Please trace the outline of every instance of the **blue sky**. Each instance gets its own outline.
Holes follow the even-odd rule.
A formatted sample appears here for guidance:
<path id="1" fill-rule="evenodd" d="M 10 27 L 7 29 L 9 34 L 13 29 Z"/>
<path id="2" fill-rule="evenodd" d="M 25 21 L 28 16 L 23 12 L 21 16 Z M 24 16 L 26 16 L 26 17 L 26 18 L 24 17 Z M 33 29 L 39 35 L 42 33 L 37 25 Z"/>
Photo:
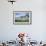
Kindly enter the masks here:
<path id="1" fill-rule="evenodd" d="M 25 16 L 27 14 L 24 12 L 18 12 L 17 14 L 16 12 L 16 17 Z"/>

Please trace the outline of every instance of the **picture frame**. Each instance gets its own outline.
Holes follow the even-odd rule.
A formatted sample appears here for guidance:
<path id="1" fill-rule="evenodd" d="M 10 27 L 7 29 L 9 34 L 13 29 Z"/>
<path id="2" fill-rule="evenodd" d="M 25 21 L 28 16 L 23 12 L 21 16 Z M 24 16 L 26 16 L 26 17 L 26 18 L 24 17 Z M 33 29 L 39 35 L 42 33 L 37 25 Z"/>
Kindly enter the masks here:
<path id="1" fill-rule="evenodd" d="M 13 11 L 13 24 L 16 25 L 27 25 L 31 24 L 32 26 L 32 11 Z"/>

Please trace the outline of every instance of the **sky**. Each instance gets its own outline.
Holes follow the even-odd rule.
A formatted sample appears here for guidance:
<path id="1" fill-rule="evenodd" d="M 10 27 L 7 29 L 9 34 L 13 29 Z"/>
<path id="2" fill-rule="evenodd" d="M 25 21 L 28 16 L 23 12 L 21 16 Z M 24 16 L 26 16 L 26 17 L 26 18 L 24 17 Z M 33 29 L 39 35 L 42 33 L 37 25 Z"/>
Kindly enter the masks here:
<path id="1" fill-rule="evenodd" d="M 24 12 L 18 12 L 17 14 L 16 12 L 16 17 L 25 16 L 27 14 Z"/>
<path id="2" fill-rule="evenodd" d="M 15 12 L 15 17 L 25 16 L 26 14 L 30 13 L 30 16 L 32 16 L 31 12 Z"/>

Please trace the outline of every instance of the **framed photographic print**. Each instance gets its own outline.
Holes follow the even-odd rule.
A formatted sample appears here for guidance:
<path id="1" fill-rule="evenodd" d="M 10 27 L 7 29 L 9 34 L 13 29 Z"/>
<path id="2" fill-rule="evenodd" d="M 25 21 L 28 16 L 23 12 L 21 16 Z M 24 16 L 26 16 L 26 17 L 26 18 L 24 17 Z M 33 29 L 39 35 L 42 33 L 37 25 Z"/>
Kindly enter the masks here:
<path id="1" fill-rule="evenodd" d="M 23 25 L 32 24 L 32 11 L 13 11 L 13 24 L 19 25 Z"/>

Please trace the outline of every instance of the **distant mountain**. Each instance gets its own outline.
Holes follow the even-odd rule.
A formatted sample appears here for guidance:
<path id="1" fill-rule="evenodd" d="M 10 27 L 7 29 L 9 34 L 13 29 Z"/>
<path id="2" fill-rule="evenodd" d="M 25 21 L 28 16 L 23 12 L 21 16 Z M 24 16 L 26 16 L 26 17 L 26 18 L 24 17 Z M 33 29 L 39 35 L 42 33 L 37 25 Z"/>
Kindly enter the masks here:
<path id="1" fill-rule="evenodd" d="M 29 18 L 29 14 L 24 15 L 26 16 L 22 16 L 19 18 Z"/>
<path id="2" fill-rule="evenodd" d="M 16 17 L 15 20 L 25 20 L 29 19 L 29 14 L 27 14 L 24 16 Z"/>

